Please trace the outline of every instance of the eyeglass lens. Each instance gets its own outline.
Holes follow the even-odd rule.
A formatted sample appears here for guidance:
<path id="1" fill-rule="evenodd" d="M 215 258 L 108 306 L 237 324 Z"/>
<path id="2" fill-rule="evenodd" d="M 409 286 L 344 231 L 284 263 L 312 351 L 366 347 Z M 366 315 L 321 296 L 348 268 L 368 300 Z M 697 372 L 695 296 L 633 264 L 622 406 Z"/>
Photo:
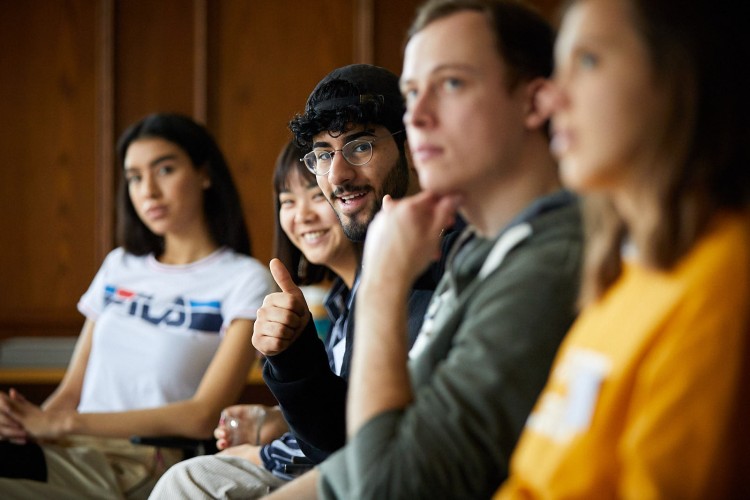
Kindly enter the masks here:
<path id="1" fill-rule="evenodd" d="M 346 143 L 340 151 L 345 159 L 352 165 L 359 166 L 366 164 L 372 157 L 373 147 L 371 141 L 358 139 Z M 324 150 L 314 150 L 304 156 L 305 162 L 308 168 L 319 174 L 327 173 L 329 169 L 336 151 Z"/>

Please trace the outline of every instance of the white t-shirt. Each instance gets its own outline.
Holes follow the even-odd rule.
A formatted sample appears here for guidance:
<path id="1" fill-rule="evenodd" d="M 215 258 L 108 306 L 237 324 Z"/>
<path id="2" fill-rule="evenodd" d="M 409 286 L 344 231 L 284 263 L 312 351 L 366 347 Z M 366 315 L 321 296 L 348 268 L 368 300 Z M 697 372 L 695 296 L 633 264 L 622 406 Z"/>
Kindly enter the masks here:
<path id="1" fill-rule="evenodd" d="M 273 286 L 272 278 L 264 266 L 254 259 L 223 248 L 200 260 L 187 265 L 164 265 L 152 256 L 135 256 L 118 247 L 108 255 L 89 288 L 79 301 L 78 308 L 86 317 L 95 321 L 91 350 L 78 411 L 83 412 L 119 411 L 155 407 L 192 397 L 217 349 L 226 329 L 233 320 L 238 318 L 255 319 L 257 310 Z"/>

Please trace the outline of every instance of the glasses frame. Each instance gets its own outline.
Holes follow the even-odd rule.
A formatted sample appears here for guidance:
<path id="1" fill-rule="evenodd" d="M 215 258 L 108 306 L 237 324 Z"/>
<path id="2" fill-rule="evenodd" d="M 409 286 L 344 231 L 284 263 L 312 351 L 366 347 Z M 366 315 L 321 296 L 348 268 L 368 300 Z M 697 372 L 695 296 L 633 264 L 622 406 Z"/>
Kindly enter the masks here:
<path id="1" fill-rule="evenodd" d="M 379 140 L 387 137 L 391 137 L 406 131 L 402 129 L 396 132 L 386 135 L 369 139 L 364 139 L 360 138 L 354 139 L 344 144 L 341 149 L 334 149 L 325 151 L 331 154 L 331 159 L 328 166 L 328 169 L 324 171 L 309 166 L 305 159 L 311 155 L 314 155 L 315 151 L 311 151 L 305 154 L 299 161 L 303 162 L 307 169 L 316 176 L 325 176 L 330 172 L 336 153 L 341 152 L 342 158 L 348 163 L 353 166 L 363 166 L 368 164 L 372 159 L 374 151 L 374 143 Z M 362 143 L 362 142 L 370 144 L 370 157 L 365 162 L 357 164 L 352 162 L 343 152 L 343 150 L 353 143 Z M 317 166 L 318 160 L 315 156 L 316 164 Z"/>

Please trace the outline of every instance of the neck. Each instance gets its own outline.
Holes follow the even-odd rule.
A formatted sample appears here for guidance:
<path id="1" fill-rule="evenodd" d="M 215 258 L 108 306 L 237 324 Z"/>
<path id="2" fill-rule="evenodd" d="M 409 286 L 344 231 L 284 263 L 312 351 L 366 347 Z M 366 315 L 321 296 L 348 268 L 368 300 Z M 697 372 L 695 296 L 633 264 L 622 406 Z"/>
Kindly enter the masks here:
<path id="1" fill-rule="evenodd" d="M 349 289 L 352 289 L 354 281 L 359 264 L 359 260 L 357 252 L 355 248 L 353 248 L 344 255 L 340 255 L 331 263 L 327 266 L 338 276 L 339 276 Z"/>
<path id="2" fill-rule="evenodd" d="M 218 246 L 209 235 L 207 230 L 202 231 L 197 231 L 197 234 L 183 235 L 174 235 L 170 234 L 165 236 L 165 248 L 163 253 L 157 257 L 161 263 L 173 265 L 183 265 L 192 263 L 206 257 L 218 249 Z"/>
<path id="3" fill-rule="evenodd" d="M 515 216 L 535 199 L 553 192 L 561 188 L 557 175 L 557 165 L 549 152 L 545 137 L 539 132 L 530 137 L 515 167 L 507 169 L 501 167 L 497 169 L 498 175 L 491 179 L 483 179 L 465 196 L 460 209 L 462 216 L 476 229 L 480 236 L 491 238 L 497 235 Z"/>
<path id="4" fill-rule="evenodd" d="M 635 245 L 636 249 L 641 249 L 646 248 L 646 244 L 651 237 L 652 231 L 659 223 L 658 216 L 659 210 L 655 205 L 657 204 L 644 193 L 648 193 L 648 189 L 626 188 L 622 188 L 611 193 L 612 202 L 616 211 L 624 222 L 627 232 L 629 240 Z"/>

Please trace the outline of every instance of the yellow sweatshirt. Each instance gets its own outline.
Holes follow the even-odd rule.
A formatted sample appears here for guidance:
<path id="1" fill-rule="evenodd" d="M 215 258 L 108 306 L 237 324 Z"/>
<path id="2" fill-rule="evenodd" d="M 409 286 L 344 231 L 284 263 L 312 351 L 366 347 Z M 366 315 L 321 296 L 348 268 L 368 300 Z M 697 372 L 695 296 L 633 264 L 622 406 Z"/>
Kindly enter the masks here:
<path id="1" fill-rule="evenodd" d="M 740 407 L 747 404 L 747 370 L 743 374 L 750 313 L 750 232 L 747 218 L 736 215 L 718 216 L 707 233 L 670 272 L 659 272 L 626 262 L 621 276 L 600 301 L 585 310 L 569 332 L 557 356 L 549 379 L 528 420 L 511 461 L 510 477 L 493 498 L 618 498 L 651 499 L 718 498 L 726 494 L 733 459 L 731 442 L 744 442 L 750 422 L 732 423 Z"/>

